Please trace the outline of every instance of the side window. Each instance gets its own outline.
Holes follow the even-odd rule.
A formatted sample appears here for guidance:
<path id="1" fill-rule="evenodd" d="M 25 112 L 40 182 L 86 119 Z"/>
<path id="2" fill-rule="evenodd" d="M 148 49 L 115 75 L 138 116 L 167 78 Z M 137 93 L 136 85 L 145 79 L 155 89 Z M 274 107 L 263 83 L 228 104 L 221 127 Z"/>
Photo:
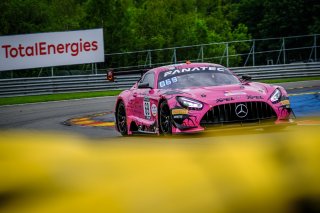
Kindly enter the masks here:
<path id="1" fill-rule="evenodd" d="M 153 88 L 154 88 L 154 73 L 150 73 L 146 74 L 143 78 L 141 82 L 144 83 L 149 83 L 149 86 Z"/>

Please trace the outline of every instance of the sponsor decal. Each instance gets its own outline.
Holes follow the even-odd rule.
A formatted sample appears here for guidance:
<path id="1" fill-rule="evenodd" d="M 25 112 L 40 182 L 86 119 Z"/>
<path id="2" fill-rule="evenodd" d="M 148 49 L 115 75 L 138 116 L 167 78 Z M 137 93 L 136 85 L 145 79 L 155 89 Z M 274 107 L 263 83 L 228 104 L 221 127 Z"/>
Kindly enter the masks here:
<path id="1" fill-rule="evenodd" d="M 243 95 L 247 95 L 247 93 L 246 92 L 238 91 L 225 91 L 225 95 L 224 93 L 225 96 L 230 96 Z"/>
<path id="2" fill-rule="evenodd" d="M 216 71 L 223 72 L 227 69 L 223 67 L 219 67 L 209 66 L 207 67 L 195 67 L 189 68 L 177 69 L 166 71 L 164 74 L 164 78 L 168 77 L 169 76 L 179 75 L 180 74 L 189 72 L 206 71 Z"/>
<path id="3" fill-rule="evenodd" d="M 147 97 L 145 97 L 143 102 L 144 114 L 145 118 L 147 119 L 151 119 L 151 114 L 150 99 Z"/>
<path id="4" fill-rule="evenodd" d="M 247 99 L 252 100 L 261 100 L 264 98 L 261 96 L 255 96 L 249 95 L 248 94 Z"/>
<path id="5" fill-rule="evenodd" d="M 185 119 L 183 118 L 187 115 L 173 115 L 173 118 L 176 119 Z"/>
<path id="6" fill-rule="evenodd" d="M 230 101 L 234 101 L 235 99 L 233 97 L 229 97 L 227 98 L 220 98 L 216 100 L 216 103 L 226 102 Z"/>
<path id="7" fill-rule="evenodd" d="M 186 109 L 172 109 L 172 113 L 171 111 L 172 115 L 183 115 L 188 114 L 188 110 Z"/>
<path id="8" fill-rule="evenodd" d="M 104 61 L 104 54 L 103 31 L 102 29 L 94 29 L 92 30 L 84 30 L 60 32 L 42 33 L 18 35 L 6 36 L 0 36 L 0 71 L 5 70 L 11 70 L 44 67 L 66 65 L 102 62 Z"/>
<path id="9" fill-rule="evenodd" d="M 171 79 L 167 79 L 163 81 L 160 81 L 159 84 L 160 88 L 171 85 L 172 84 L 178 82 L 178 78 L 176 77 L 172 77 Z"/>
<path id="10" fill-rule="evenodd" d="M 152 104 L 151 109 L 152 115 L 155 116 L 157 115 L 157 106 L 154 104 Z"/>
<path id="11" fill-rule="evenodd" d="M 77 56 L 82 52 L 96 51 L 98 48 L 98 42 L 96 41 L 84 41 L 81 37 L 79 40 L 72 43 L 66 43 L 52 44 L 45 42 L 37 42 L 28 46 L 22 45 L 24 44 L 19 44 L 18 46 L 6 45 L 2 45 L 1 47 L 5 54 L 4 55 L 6 59 L 11 58 L 36 56 L 45 55 L 65 54 L 69 54 L 72 56 Z"/>
<path id="12" fill-rule="evenodd" d="M 290 108 L 290 101 L 288 97 L 284 96 L 282 96 L 281 99 L 280 104 L 283 106 L 281 107 Z"/>
<path id="13" fill-rule="evenodd" d="M 280 102 L 282 105 L 290 105 L 290 101 L 288 100 L 284 100 Z"/>

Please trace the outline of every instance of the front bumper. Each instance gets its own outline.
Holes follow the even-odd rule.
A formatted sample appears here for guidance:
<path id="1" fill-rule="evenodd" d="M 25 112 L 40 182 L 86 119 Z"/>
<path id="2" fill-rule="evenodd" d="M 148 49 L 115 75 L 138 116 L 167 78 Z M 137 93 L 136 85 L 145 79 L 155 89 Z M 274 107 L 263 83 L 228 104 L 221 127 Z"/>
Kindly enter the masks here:
<path id="1" fill-rule="evenodd" d="M 249 128 L 274 127 L 279 125 L 283 126 L 294 125 L 292 118 L 295 118 L 293 111 L 290 107 L 277 106 L 273 107 L 266 102 L 239 102 L 237 103 L 224 104 L 211 107 L 207 106 L 200 110 L 189 110 L 182 108 L 176 107 L 171 110 L 171 114 L 173 127 L 173 133 L 186 132 L 195 132 L 202 131 L 205 129 L 213 129 L 244 128 L 251 127 Z M 246 116 L 240 116 L 236 114 L 237 106 L 242 105 L 246 108 L 247 112 Z"/>

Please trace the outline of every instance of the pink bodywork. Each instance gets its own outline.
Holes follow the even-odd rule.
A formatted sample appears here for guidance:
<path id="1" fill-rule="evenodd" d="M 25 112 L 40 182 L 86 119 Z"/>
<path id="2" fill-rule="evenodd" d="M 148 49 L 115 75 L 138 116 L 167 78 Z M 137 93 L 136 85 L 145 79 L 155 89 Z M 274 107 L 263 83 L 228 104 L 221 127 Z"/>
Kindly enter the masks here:
<path id="1" fill-rule="evenodd" d="M 148 88 L 138 89 L 137 83 L 131 88 L 122 92 L 118 97 L 116 105 L 120 100 L 124 102 L 126 110 L 128 131 L 129 136 L 132 132 L 129 127 L 133 121 L 138 126 L 151 127 L 146 129 L 151 132 L 159 133 L 158 116 L 159 103 L 163 98 L 167 101 L 170 109 L 180 106 L 175 97 L 177 96 L 181 96 L 194 99 L 203 103 L 203 108 L 200 110 L 189 110 L 189 119 L 186 119 L 183 123 L 184 126 L 192 126 L 193 128 L 183 130 L 172 125 L 172 133 L 193 132 L 203 131 L 205 128 L 200 125 L 201 120 L 208 110 L 217 105 L 226 103 L 230 104 L 233 103 L 255 101 L 264 102 L 271 106 L 275 112 L 277 117 L 275 124 L 289 121 L 291 111 L 286 109 L 290 107 L 288 99 L 274 104 L 270 101 L 270 97 L 277 87 L 281 92 L 283 97 L 288 97 L 287 92 L 280 86 L 254 82 L 246 82 L 239 84 L 204 87 L 191 87 L 183 89 L 174 89 L 180 93 L 171 92 L 170 94 L 166 94 L 173 89 L 158 89 L 158 76 L 160 72 L 168 71 L 168 67 L 173 66 L 180 69 L 192 67 L 215 66 L 220 66 L 220 65 L 208 63 L 193 63 L 191 64 L 178 64 L 155 68 L 146 73 L 154 72 L 155 76 L 155 83 L 153 89 Z M 148 117 L 147 119 L 145 109 L 144 100 L 146 100 L 150 103 Z M 252 97 L 249 101 L 248 97 Z"/>

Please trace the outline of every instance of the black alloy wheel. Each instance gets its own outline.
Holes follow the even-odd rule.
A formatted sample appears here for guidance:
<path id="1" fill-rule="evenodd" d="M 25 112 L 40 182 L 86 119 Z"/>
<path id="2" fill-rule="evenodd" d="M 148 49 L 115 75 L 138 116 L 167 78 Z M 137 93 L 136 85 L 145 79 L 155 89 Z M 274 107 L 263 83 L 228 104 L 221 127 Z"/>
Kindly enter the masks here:
<path id="1" fill-rule="evenodd" d="M 170 111 L 169 106 L 166 101 L 162 101 L 159 108 L 159 119 L 160 133 L 165 134 L 172 134 L 172 124 Z"/>
<path id="2" fill-rule="evenodd" d="M 121 135 L 127 135 L 128 133 L 127 125 L 126 114 L 125 106 L 123 102 L 122 101 L 118 104 L 116 114 L 116 124 L 119 131 Z"/>

